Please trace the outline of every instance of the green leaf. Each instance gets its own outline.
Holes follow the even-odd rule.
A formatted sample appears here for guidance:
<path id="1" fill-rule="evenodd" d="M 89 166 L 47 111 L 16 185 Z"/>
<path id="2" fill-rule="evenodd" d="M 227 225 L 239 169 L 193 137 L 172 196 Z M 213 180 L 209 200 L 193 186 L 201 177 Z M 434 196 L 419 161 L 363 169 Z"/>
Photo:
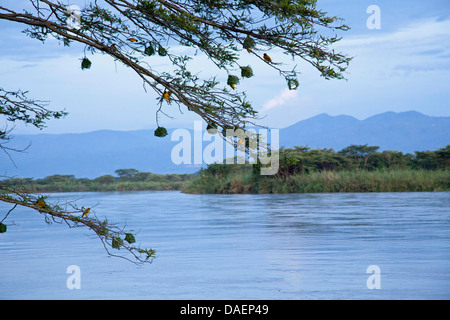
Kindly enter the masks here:
<path id="1" fill-rule="evenodd" d="M 0 233 L 5 233 L 7 230 L 7 226 L 5 224 L 1 223 L 0 224 Z"/>
<path id="2" fill-rule="evenodd" d="M 138 252 L 141 254 L 146 254 L 146 260 L 147 260 L 154 257 L 155 253 L 156 253 L 155 250 L 151 249 L 138 249 Z"/>

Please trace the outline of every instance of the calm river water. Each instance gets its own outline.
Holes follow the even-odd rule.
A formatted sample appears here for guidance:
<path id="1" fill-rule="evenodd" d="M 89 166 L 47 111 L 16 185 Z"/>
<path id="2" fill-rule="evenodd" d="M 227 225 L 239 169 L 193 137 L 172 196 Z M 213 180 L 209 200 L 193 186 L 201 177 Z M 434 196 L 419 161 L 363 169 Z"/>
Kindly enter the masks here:
<path id="1" fill-rule="evenodd" d="M 193 195 L 171 192 L 88 193 L 52 194 L 59 201 L 76 200 L 81 205 L 94 207 L 91 213 L 138 232 L 137 241 L 143 247 L 157 250 L 157 257 L 152 264 L 136 265 L 119 258 L 108 258 L 99 240 L 90 232 L 81 228 L 70 229 L 64 224 L 47 225 L 42 216 L 31 210 L 17 208 L 5 221 L 9 230 L 0 236 L 0 299 L 450 299 L 450 193 L 370 193 L 251 195 Z M 68 289 L 66 282 L 70 275 L 66 269 L 73 264 L 79 267 L 81 289 Z M 1 220 L 11 207 L 1 202 L 0 206 Z M 377 266 L 379 272 L 367 272 L 368 266 Z"/>

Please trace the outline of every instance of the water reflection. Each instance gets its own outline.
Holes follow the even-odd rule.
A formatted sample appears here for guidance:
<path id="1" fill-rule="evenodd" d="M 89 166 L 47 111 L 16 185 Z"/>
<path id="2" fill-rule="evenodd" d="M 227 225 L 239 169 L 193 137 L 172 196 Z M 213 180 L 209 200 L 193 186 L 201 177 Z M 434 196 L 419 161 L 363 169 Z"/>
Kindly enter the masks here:
<path id="1" fill-rule="evenodd" d="M 70 264 L 79 265 L 83 273 L 83 298 L 106 299 L 124 298 L 141 299 L 331 299 L 362 298 L 401 299 L 450 298 L 450 241 L 449 193 L 343 194 L 223 195 L 190 195 L 177 192 L 132 192 L 117 193 L 54 194 L 62 201 L 76 199 L 90 206 L 97 204 L 93 212 L 100 218 L 105 217 L 120 224 L 135 226 L 142 246 L 157 249 L 158 257 L 152 265 L 139 267 L 118 259 L 106 257 L 103 249 L 95 237 L 83 230 L 69 230 L 63 225 L 46 226 L 41 216 L 24 209 L 17 210 L 8 223 L 14 222 L 0 238 L 0 273 L 9 275 L 0 279 L 0 298 L 77 298 L 82 294 L 67 289 L 65 269 Z M 367 267 L 374 264 L 380 266 L 382 277 L 382 289 L 373 291 L 366 288 Z M 3 212 L 6 207 L 2 203 L 0 208 Z"/>

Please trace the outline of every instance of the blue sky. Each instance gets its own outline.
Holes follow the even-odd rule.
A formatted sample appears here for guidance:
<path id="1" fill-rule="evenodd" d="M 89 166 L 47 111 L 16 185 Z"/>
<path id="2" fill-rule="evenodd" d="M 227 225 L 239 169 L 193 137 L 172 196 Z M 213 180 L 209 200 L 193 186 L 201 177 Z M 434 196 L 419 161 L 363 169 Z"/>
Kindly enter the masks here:
<path id="1" fill-rule="evenodd" d="M 415 110 L 431 116 L 450 116 L 450 2 L 446 0 L 419 1 L 353 0 L 318 0 L 318 7 L 332 15 L 341 16 L 352 29 L 340 35 L 344 37 L 335 49 L 354 57 L 348 69 L 347 80 L 325 80 L 311 67 L 299 62 L 300 86 L 297 91 L 287 91 L 285 80 L 274 70 L 259 62 L 246 53 L 242 55 L 242 65 L 251 64 L 256 77 L 241 81 L 240 89 L 246 91 L 249 99 L 263 118 L 258 123 L 274 128 L 281 128 L 321 113 L 336 115 L 344 114 L 363 119 L 382 112 Z M 44 44 L 21 33 L 23 26 L 12 22 L 0 21 L 0 86 L 8 90 L 29 90 L 29 96 L 43 100 L 50 100 L 50 109 L 64 109 L 70 114 L 63 120 L 50 121 L 43 132 L 50 133 L 85 132 L 103 129 L 120 130 L 146 129 L 155 127 L 156 96 L 150 90 L 146 93 L 143 89 L 142 83 L 133 72 L 103 55 L 89 57 L 93 63 L 91 70 L 81 71 L 80 59 L 83 55 L 83 48 L 77 45 L 67 48 L 60 45 L 54 40 L 49 40 Z M 167 127 L 192 127 L 192 121 L 198 118 L 190 113 L 179 114 L 177 107 L 165 110 L 175 119 L 160 117 L 160 123 Z M 370 5 L 377 5 L 381 11 L 381 29 L 368 29 L 366 23 L 370 15 L 366 11 Z M 197 56 L 192 63 L 193 69 L 207 76 L 215 73 L 203 56 Z M 1 0 L 2 5 L 15 7 L 28 6 L 28 0 Z M 16 125 L 15 133 L 37 133 L 41 132 L 31 127 Z M 271 52 L 272 60 L 289 62 L 283 54 L 275 50 Z M 74 0 L 66 3 L 83 5 L 85 0 Z M 160 68 L 165 66 L 160 62 L 155 62 Z"/>

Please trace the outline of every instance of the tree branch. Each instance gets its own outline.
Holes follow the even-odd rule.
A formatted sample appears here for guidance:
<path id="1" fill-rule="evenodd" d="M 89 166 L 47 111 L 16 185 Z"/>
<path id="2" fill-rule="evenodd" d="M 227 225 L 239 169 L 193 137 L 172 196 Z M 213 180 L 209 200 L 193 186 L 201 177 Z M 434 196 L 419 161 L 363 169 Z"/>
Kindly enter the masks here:
<path id="1" fill-rule="evenodd" d="M 156 253 L 153 249 L 145 249 L 131 245 L 136 242 L 133 234 L 123 229 L 111 224 L 106 220 L 100 221 L 96 216 L 90 217 L 86 210 L 89 208 L 79 207 L 70 203 L 66 203 L 66 207 L 70 206 L 72 210 L 63 209 L 60 205 L 52 205 L 46 202 L 46 197 L 42 196 L 34 196 L 15 188 L 13 189 L 0 185 L 0 201 L 14 204 L 14 206 L 6 215 L 1 222 L 3 222 L 8 216 L 18 205 L 32 209 L 44 215 L 47 222 L 54 222 L 58 223 L 65 222 L 70 228 L 85 227 L 92 231 L 97 235 L 104 247 L 108 255 L 122 258 L 138 264 L 147 263 L 151 263 Z M 123 249 L 127 253 L 120 255 L 111 251 L 112 249 L 117 250 Z M 132 259 L 127 256 L 131 255 Z"/>

